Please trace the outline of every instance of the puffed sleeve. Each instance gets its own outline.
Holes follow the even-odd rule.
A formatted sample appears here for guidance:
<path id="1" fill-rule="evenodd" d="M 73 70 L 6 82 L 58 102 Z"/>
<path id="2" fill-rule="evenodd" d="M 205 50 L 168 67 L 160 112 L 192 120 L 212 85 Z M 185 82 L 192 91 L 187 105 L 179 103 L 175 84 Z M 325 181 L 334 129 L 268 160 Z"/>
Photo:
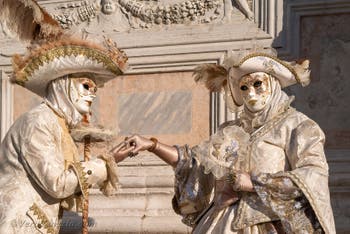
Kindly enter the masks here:
<path id="1" fill-rule="evenodd" d="M 279 172 L 274 174 L 264 173 L 259 174 L 252 177 L 255 190 L 265 205 L 269 206 L 280 218 L 286 233 L 299 233 L 303 232 L 312 233 L 325 233 L 316 214 L 315 210 L 318 206 L 315 206 L 313 198 L 310 198 L 310 194 L 316 194 L 321 190 L 328 191 L 328 167 L 325 159 L 323 147 L 324 141 L 324 135 L 320 128 L 311 120 L 306 120 L 299 124 L 296 128 L 291 130 L 291 134 L 285 152 L 291 167 L 291 171 Z M 314 180 L 313 184 L 318 183 L 323 183 L 324 188 L 317 186 L 309 186 L 304 183 L 300 183 L 300 180 L 304 182 Z M 321 175 L 323 178 L 319 180 Z"/>
<path id="2" fill-rule="evenodd" d="M 212 174 L 205 174 L 203 166 L 200 165 L 192 149 L 187 146 L 182 147 L 177 147 L 179 156 L 179 160 L 176 168 L 175 169 L 175 194 L 173 200 L 173 207 L 175 212 L 183 216 L 183 222 L 189 226 L 193 226 L 198 215 L 209 205 L 211 193 L 214 185 L 214 179 Z"/>

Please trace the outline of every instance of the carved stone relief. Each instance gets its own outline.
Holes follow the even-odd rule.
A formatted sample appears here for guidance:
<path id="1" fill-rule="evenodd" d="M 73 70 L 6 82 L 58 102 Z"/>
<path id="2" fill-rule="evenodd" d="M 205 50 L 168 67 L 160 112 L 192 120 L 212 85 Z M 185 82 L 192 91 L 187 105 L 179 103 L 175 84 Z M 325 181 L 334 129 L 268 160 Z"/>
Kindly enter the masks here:
<path id="1" fill-rule="evenodd" d="M 61 4 L 55 7 L 51 12 L 56 20 L 58 20 L 64 28 L 69 29 L 79 28 L 88 32 L 97 30 L 103 32 L 123 32 L 135 29 L 145 29 L 155 27 L 161 27 L 167 25 L 175 25 L 204 24 L 223 21 L 224 20 L 229 21 L 233 12 L 233 8 L 237 8 L 249 19 L 253 19 L 253 14 L 250 8 L 251 0 L 180 0 L 168 1 L 170 0 L 99 0 L 91 1 L 85 0 L 85 1 Z"/>

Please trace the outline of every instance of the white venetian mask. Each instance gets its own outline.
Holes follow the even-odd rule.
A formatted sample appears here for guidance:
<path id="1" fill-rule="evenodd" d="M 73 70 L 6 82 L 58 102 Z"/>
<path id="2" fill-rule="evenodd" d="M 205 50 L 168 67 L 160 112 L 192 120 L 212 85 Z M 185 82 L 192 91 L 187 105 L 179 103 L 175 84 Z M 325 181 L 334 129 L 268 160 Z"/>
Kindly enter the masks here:
<path id="1" fill-rule="evenodd" d="M 269 75 L 263 72 L 256 72 L 243 76 L 239 83 L 239 87 L 242 97 L 244 105 L 252 112 L 256 112 L 260 111 L 265 108 L 269 101 L 271 96 L 271 85 Z"/>
<path id="2" fill-rule="evenodd" d="M 96 96 L 97 87 L 95 83 L 90 79 L 86 78 L 72 78 L 70 82 L 70 90 L 69 95 L 70 99 L 74 106 L 80 114 L 85 114 L 90 113 L 91 109 L 91 105 Z"/>

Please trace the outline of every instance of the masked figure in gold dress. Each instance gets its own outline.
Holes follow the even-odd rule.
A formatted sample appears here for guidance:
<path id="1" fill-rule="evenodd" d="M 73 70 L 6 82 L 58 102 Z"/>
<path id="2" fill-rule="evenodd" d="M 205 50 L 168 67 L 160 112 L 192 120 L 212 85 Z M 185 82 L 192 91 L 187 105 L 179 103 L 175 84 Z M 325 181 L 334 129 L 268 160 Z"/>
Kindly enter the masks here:
<path id="1" fill-rule="evenodd" d="M 236 120 L 224 123 L 217 132 L 208 140 L 195 147 L 166 145 L 159 142 L 154 138 L 149 139 L 136 135 L 126 139 L 125 146 L 114 149 L 119 154 L 117 161 L 122 161 L 125 157 L 134 155 L 141 150 L 151 151 L 172 166 L 175 171 L 175 195 L 173 199 L 173 209 L 183 217 L 183 222 L 193 227 L 193 233 L 201 234 L 206 233 L 321 233 L 334 234 L 335 230 L 333 214 L 330 202 L 328 183 L 328 167 L 324 151 L 325 135 L 316 123 L 289 105 L 294 100 L 280 89 L 296 83 L 309 84 L 308 60 L 300 64 L 288 63 L 270 55 L 256 53 L 247 56 L 230 66 L 203 65 L 195 70 L 195 80 L 203 81 L 211 91 L 225 90 L 227 94 L 227 102 L 243 108 Z"/>

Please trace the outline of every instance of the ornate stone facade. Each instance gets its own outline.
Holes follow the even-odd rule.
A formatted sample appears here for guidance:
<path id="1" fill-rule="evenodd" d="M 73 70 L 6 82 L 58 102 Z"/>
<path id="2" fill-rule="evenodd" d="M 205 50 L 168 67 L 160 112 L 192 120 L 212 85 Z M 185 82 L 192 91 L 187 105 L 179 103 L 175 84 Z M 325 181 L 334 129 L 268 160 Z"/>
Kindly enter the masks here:
<path id="1" fill-rule="evenodd" d="M 243 1 L 221 0 L 210 1 L 202 0 L 98 0 L 92 1 L 42 0 L 38 3 L 46 8 L 63 26 L 79 36 L 97 40 L 104 36 L 114 39 L 130 58 L 130 68 L 127 74 L 120 79 L 107 84 L 101 91 L 94 109 L 98 114 L 93 117 L 106 127 L 120 131 L 119 141 L 127 134 L 137 132 L 156 137 L 169 144 L 196 144 L 210 135 L 222 121 L 232 117 L 225 108 L 221 94 L 210 94 L 192 81 L 191 72 L 196 65 L 203 63 L 220 63 L 224 55 L 232 51 L 249 49 L 255 46 L 267 48 L 274 47 L 283 59 L 306 57 L 311 59 L 313 83 L 306 89 L 289 89 L 290 94 L 296 94 L 296 106 L 319 123 L 326 133 L 327 141 L 327 157 L 330 167 L 330 181 L 331 195 L 337 229 L 337 233 L 349 233 L 350 175 L 347 156 L 350 152 L 349 137 L 350 127 L 348 119 L 349 80 L 347 80 L 349 55 L 349 32 L 343 29 L 349 24 L 350 2 L 345 0 L 301 0 Z M 103 198 L 99 192 L 94 190 L 91 199 L 91 233 L 164 233 L 165 229 L 173 233 L 183 233 L 190 232 L 173 212 L 171 206 L 173 175 L 172 169 L 149 153 L 123 162 L 120 166 L 122 188 L 116 196 L 110 200 Z M 24 52 L 24 46 L 11 39 L 11 33 L 0 25 L 0 55 L 1 85 L 1 130 L 2 138 L 15 118 L 38 103 L 41 100 L 20 87 L 10 85 L 6 76 L 11 72 L 11 54 Z M 62 233 L 78 232 L 80 218 L 67 213 L 66 225 Z M 172 116 L 187 124 L 172 125 Z M 248 4 L 251 12 L 242 9 L 242 2 Z M 153 110 L 161 110 L 162 116 L 152 115 Z M 133 124 L 136 120 L 152 127 Z M 134 109 L 127 103 L 131 103 L 139 108 Z M 102 149 L 96 148 L 97 153 Z"/>
<path id="2" fill-rule="evenodd" d="M 69 2 L 58 5 L 52 12 L 54 18 L 60 22 L 63 28 L 69 29 L 74 28 L 89 27 L 95 20 L 102 24 L 106 24 L 109 26 L 106 32 L 113 31 L 126 31 L 131 29 L 146 28 L 150 28 L 155 26 L 183 24 L 204 24 L 221 21 L 223 18 L 227 19 L 231 19 L 232 9 L 233 6 L 231 1 L 213 0 L 193 0 L 171 1 L 158 1 L 126 0 L 113 0 L 91 1 L 85 0 L 80 2 Z M 252 12 L 248 9 L 241 8 L 243 12 L 248 18 L 252 18 Z M 99 27 L 94 27 L 93 31 L 99 31 Z M 248 3 L 243 0 L 248 7 Z"/>

